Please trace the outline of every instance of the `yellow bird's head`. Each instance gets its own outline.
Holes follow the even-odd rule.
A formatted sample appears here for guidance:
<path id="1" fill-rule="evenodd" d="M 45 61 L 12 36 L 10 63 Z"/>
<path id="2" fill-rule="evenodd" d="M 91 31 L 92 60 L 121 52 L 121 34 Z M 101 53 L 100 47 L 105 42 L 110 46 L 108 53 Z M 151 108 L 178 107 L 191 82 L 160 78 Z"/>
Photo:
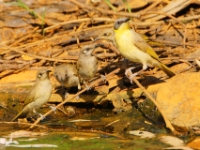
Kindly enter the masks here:
<path id="1" fill-rule="evenodd" d="M 114 30 L 115 32 L 120 31 L 126 30 L 130 28 L 128 21 L 131 19 L 129 18 L 119 18 L 121 19 L 116 20 L 114 24 Z"/>

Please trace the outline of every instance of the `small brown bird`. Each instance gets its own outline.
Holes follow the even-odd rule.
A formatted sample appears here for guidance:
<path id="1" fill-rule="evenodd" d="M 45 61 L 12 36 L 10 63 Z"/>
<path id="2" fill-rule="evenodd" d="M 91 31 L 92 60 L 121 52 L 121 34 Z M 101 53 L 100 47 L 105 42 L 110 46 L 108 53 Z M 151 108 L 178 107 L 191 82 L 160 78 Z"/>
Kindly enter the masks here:
<path id="1" fill-rule="evenodd" d="M 23 109 L 18 114 L 18 115 L 11 120 L 14 121 L 18 118 L 25 118 L 30 111 L 32 111 L 37 114 L 38 114 L 35 109 L 39 108 L 46 103 L 49 99 L 51 95 L 52 89 L 52 85 L 49 79 L 49 74 L 50 70 L 39 70 L 36 77 L 36 81 L 31 90 L 27 96 L 27 97 L 24 104 L 25 105 Z M 42 116 L 42 114 L 40 114 L 38 115 Z"/>
<path id="2" fill-rule="evenodd" d="M 95 38 L 95 42 L 97 40 L 103 40 L 111 42 L 114 44 L 115 47 L 116 45 L 114 37 L 114 30 L 112 28 L 108 28 L 104 30 L 97 36 L 99 37 Z"/>
<path id="3" fill-rule="evenodd" d="M 116 53 L 118 55 L 120 55 L 120 53 L 118 49 L 117 48 L 116 43 L 114 37 L 114 30 L 110 28 L 103 30 L 99 35 L 97 38 L 95 38 L 94 42 L 98 44 L 96 46 L 98 45 L 100 47 L 109 49 Z"/>
<path id="4" fill-rule="evenodd" d="M 96 45 L 94 44 L 90 44 L 92 45 L 87 45 L 85 46 L 81 49 L 77 63 L 77 67 L 78 73 L 80 77 L 83 81 L 83 82 L 89 91 L 90 87 L 86 84 L 86 81 L 90 80 L 93 76 L 94 77 L 97 71 L 98 67 L 98 61 L 95 55 L 94 57 L 92 54 L 96 47 Z"/>
<path id="5" fill-rule="evenodd" d="M 59 83 L 63 86 L 65 86 L 67 88 L 76 87 L 80 90 L 81 88 L 78 76 L 78 72 L 75 66 L 71 64 L 61 64 L 63 65 L 56 66 L 54 69 L 54 75 Z"/>

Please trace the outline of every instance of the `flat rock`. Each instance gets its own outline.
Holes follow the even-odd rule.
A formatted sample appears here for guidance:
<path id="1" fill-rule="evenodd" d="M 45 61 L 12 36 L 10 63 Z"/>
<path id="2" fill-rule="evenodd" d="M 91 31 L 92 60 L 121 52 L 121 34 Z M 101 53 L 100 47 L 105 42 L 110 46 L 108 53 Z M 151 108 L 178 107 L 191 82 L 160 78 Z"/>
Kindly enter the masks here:
<path id="1" fill-rule="evenodd" d="M 168 118 L 171 122 L 172 124 L 180 127 L 184 127 L 199 126 L 200 124 L 200 116 L 199 118 L 200 110 L 200 99 L 199 101 L 200 95 L 200 73 L 198 72 L 195 72 L 191 73 L 184 73 L 176 75 L 165 83 L 163 85 L 158 91 L 157 94 L 157 100 L 164 111 Z"/>

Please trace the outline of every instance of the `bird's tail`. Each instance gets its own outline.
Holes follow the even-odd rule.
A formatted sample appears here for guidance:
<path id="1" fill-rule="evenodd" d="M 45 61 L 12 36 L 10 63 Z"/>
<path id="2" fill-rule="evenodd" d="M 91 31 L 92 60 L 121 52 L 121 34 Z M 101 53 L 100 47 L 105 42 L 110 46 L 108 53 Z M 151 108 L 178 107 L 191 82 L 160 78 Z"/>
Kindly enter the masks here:
<path id="1" fill-rule="evenodd" d="M 20 112 L 13 118 L 11 122 L 14 122 L 16 119 L 21 118 L 25 118 L 29 111 L 27 110 L 25 109 L 27 108 L 24 109 Z"/>
<path id="2" fill-rule="evenodd" d="M 169 77 L 171 77 L 175 76 L 175 73 L 170 70 L 170 68 L 169 68 L 164 64 L 161 63 L 159 68 L 163 70 Z"/>

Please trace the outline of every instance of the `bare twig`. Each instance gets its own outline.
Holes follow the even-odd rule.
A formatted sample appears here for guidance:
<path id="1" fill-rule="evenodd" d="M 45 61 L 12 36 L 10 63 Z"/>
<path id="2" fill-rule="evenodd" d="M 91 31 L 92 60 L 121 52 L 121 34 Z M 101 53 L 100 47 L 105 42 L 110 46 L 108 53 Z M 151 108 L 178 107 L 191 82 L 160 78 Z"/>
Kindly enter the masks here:
<path id="1" fill-rule="evenodd" d="M 143 9 L 140 13 L 144 14 L 148 11 L 151 10 L 156 6 L 164 0 L 158 0 L 156 1 L 151 5 L 145 9 Z"/>
<path id="2" fill-rule="evenodd" d="M 91 131 L 86 130 L 87 133 L 88 132 L 97 133 L 107 135 L 121 139 L 125 139 L 125 138 L 119 135 L 105 132 L 96 130 L 89 130 Z M 81 130 L 84 131 L 85 131 L 85 130 Z"/>
<path id="3" fill-rule="evenodd" d="M 174 20 L 179 23 L 183 26 L 185 30 L 184 29 L 184 34 L 183 43 L 185 49 L 186 38 L 187 30 L 187 29 L 185 25 L 185 23 L 184 25 L 181 21 L 169 14 L 160 12 L 148 12 L 148 14 L 157 14 L 166 16 L 173 19 Z"/>
<path id="4" fill-rule="evenodd" d="M 16 52 L 24 55 L 28 55 L 29 56 L 37 59 L 46 60 L 60 62 L 73 62 L 70 60 L 65 60 L 50 58 L 41 56 L 33 54 L 28 53 L 21 51 L 17 48 L 13 47 L 11 47 L 4 45 L 0 44 L 0 46 L 1 46 L 5 49 L 7 50 L 8 48 L 8 50 Z"/>
<path id="5" fill-rule="evenodd" d="M 44 29 L 46 33 L 48 30 L 51 30 L 59 27 L 65 25 L 75 23 L 80 23 L 88 21 L 92 22 L 95 21 L 101 21 L 114 22 L 115 20 L 116 19 L 104 18 L 84 18 L 80 19 L 72 20 L 56 24 L 56 25 L 51 26 Z"/>
<path id="6" fill-rule="evenodd" d="M 115 15 L 120 16 L 131 17 L 135 17 L 137 18 L 141 15 L 138 13 L 133 13 L 119 12 L 112 11 L 103 9 L 96 7 L 91 7 L 87 5 L 81 3 L 75 0 L 68 0 L 71 2 L 75 4 L 79 7 L 83 9 L 96 10 L 102 13 L 103 14 Z"/>
<path id="7" fill-rule="evenodd" d="M 190 4 L 191 4 L 192 1 L 190 0 L 175 0 L 177 1 L 173 1 L 166 6 L 158 12 L 163 13 L 170 15 L 175 14 L 179 11 L 183 9 Z M 144 12 L 145 14 L 146 15 L 142 18 L 145 19 L 147 21 L 154 21 L 159 20 L 165 17 L 166 16 L 164 16 L 161 14 L 156 14 L 156 13 L 149 15 L 151 12 Z"/>
<path id="8" fill-rule="evenodd" d="M 149 93 L 139 82 L 134 76 L 132 79 L 136 84 L 140 89 L 141 87 L 141 89 L 147 96 L 155 105 L 158 109 L 162 116 L 165 122 L 167 128 L 168 128 L 175 134 L 180 134 L 179 132 L 174 129 L 176 128 L 174 128 L 169 120 L 166 115 L 163 109 L 162 110 L 159 104 Z M 128 73 L 128 76 L 132 75 L 130 74 L 132 73 Z"/>
<path id="9" fill-rule="evenodd" d="M 29 126 L 33 124 L 29 123 L 26 123 L 20 122 L 0 122 L 0 124 L 14 124 L 25 125 Z M 38 127 L 43 128 L 47 130 L 48 128 L 46 126 L 42 125 L 35 125 Z"/>
<path id="10" fill-rule="evenodd" d="M 107 127 L 111 125 L 120 121 L 119 119 L 117 120 L 116 120 L 104 126 Z"/>

